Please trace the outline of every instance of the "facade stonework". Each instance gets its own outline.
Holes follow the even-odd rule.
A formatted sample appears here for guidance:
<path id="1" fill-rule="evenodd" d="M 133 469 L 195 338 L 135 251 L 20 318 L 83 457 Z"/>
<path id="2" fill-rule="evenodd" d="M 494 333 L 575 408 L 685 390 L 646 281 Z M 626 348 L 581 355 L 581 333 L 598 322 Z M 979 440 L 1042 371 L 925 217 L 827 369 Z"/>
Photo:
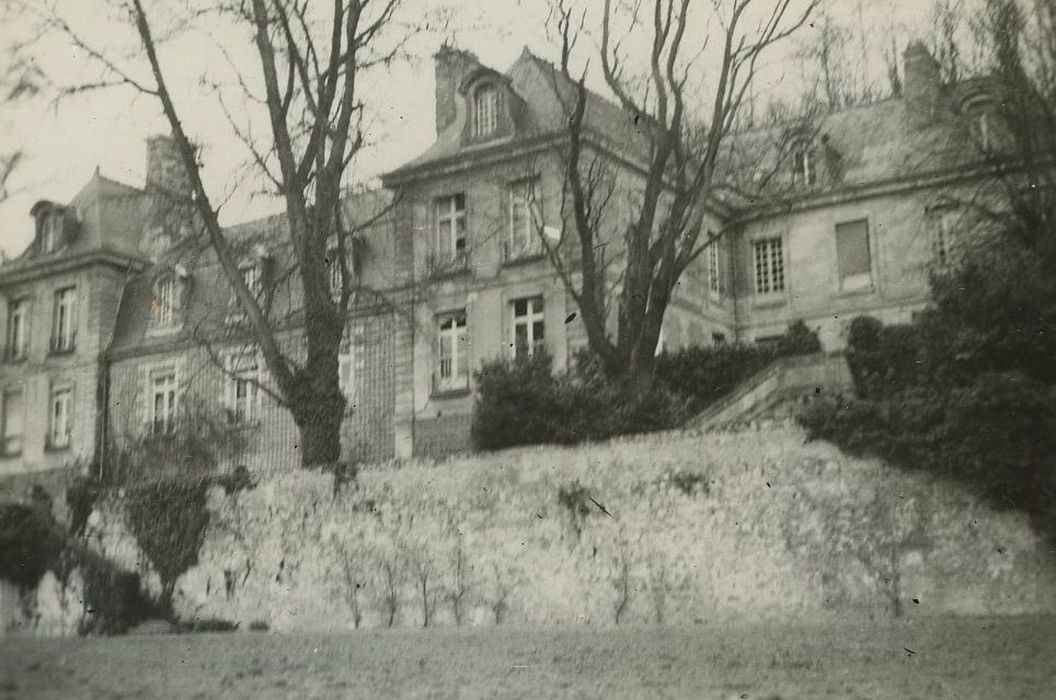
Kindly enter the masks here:
<path id="1" fill-rule="evenodd" d="M 468 52 L 446 48 L 436 55 L 436 142 L 422 155 L 383 177 L 384 190 L 348 196 L 346 218 L 364 223 L 358 237 L 357 294 L 342 351 L 341 377 L 351 410 L 342 425 L 343 454 L 350 459 L 382 459 L 468 450 L 475 371 L 486 360 L 545 348 L 562 369 L 587 339 L 576 309 L 536 234 L 565 255 L 575 257 L 574 234 L 564 234 L 562 146 L 567 135 L 559 91 L 568 88 L 550 65 L 527 52 L 504 74 L 482 65 Z M 251 352 L 232 359 L 242 318 L 216 262 L 207 252 L 175 259 L 171 242 L 183 229 L 156 206 L 186 187 L 166 136 L 149 140 L 146 189 L 130 188 L 97 175 L 68 206 L 43 201 L 33 209 L 37 235 L 25 254 L 0 266 L 0 324 L 6 348 L 0 372 L 3 447 L 0 474 L 41 473 L 64 467 L 105 469 L 107 451 L 167 424 L 183 405 L 199 404 L 228 419 L 245 438 L 247 449 L 227 462 L 266 472 L 296 462 L 298 434 L 289 413 L 268 396 L 266 366 Z M 826 116 L 809 128 L 770 127 L 736 135 L 725 174 L 732 186 L 718 188 L 703 225 L 723 235 L 684 272 L 665 317 L 660 346 L 667 349 L 727 342 L 765 342 L 799 320 L 818 333 L 827 351 L 842 348 L 849 319 L 867 313 L 887 322 L 905 322 L 928 304 L 928 273 L 936 263 L 936 216 L 943 193 L 966 184 L 964 163 L 948 152 L 958 127 L 949 115 L 963 89 L 930 79 L 934 61 L 916 45 L 906 53 L 906 95 Z M 586 116 L 594 154 L 610 164 L 615 191 L 603 227 L 614 232 L 599 254 L 617 280 L 623 247 L 621 223 L 630 219 L 643 177 L 641 136 L 631 115 L 591 93 Z M 282 215 L 229 228 L 244 271 L 269 289 L 271 308 L 284 325 L 282 341 L 293 356 L 301 346 L 298 285 L 269 279 L 274 263 L 291 260 Z M 239 377 L 249 371 L 263 386 L 251 390 Z M 736 183 L 764 183 L 754 197 Z M 69 406 L 56 406 L 56 393 L 67 390 Z"/>

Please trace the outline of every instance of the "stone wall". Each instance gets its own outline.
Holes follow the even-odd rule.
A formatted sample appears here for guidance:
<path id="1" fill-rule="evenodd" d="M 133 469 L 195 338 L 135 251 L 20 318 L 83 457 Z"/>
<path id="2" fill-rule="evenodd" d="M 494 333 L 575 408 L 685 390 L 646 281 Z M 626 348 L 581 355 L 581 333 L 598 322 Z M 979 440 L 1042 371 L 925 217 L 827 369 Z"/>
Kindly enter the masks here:
<path id="1" fill-rule="evenodd" d="M 880 462 L 847 458 L 831 445 L 805 442 L 801 430 L 781 428 L 717 434 L 671 433 L 572 448 L 526 448 L 435 463 L 389 464 L 361 473 L 357 485 L 335 496 L 329 477 L 298 471 L 263 478 L 255 488 L 228 496 L 219 488 L 210 494 L 211 526 L 196 566 L 178 579 L 174 606 L 183 619 L 224 619 L 246 628 L 258 621 L 275 630 L 345 630 L 388 625 L 422 625 L 428 607 L 431 624 L 558 624 L 653 623 L 686 624 L 748 618 L 962 614 L 1017 614 L 1056 610 L 1056 559 L 1017 513 L 993 511 L 956 486 L 896 470 Z M 124 526 L 119 498 L 98 509 L 89 522 L 91 546 L 145 574 L 148 586 L 159 586 Z"/>

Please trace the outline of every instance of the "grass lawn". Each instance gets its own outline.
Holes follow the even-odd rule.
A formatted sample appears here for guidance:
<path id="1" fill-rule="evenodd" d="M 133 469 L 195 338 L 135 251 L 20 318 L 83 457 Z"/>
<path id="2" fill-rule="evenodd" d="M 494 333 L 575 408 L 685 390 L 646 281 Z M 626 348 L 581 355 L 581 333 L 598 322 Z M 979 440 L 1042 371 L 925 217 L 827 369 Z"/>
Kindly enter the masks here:
<path id="1" fill-rule="evenodd" d="M 369 630 L 354 634 L 318 636 L 257 633 L 134 636 L 80 640 L 6 640 L 0 643 L 0 698 L 331 698 L 335 697 L 520 698 L 806 698 L 1056 698 L 1056 617 L 1022 618 L 933 618 L 831 623 L 709 625 L 659 628 L 512 627 Z"/>

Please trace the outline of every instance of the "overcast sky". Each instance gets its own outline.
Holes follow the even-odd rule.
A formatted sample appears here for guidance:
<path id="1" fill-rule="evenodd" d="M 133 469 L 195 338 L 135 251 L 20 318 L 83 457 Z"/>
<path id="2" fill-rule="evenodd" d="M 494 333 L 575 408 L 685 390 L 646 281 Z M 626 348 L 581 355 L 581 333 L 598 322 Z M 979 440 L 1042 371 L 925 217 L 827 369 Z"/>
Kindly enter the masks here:
<path id="1" fill-rule="evenodd" d="M 22 251 L 32 235 L 29 207 L 40 198 L 68 202 L 89 180 L 97 167 L 104 176 L 136 186 L 143 186 L 146 136 L 169 132 L 155 100 L 126 89 L 108 89 L 61 101 L 36 100 L 0 112 L 0 153 L 15 147 L 25 150 L 26 160 L 15 182 L 18 192 L 0 206 L 0 250 L 10 256 Z M 368 136 L 376 143 L 357 164 L 356 180 L 366 180 L 415 156 L 432 142 L 433 134 L 433 52 L 445 38 L 476 53 L 484 63 L 504 71 L 526 47 L 547 59 L 557 57 L 545 30 L 547 6 L 546 0 L 481 0 L 454 3 L 456 15 L 448 31 L 422 34 L 409 48 L 421 59 L 376 74 L 363 87 L 363 98 L 374 107 Z M 246 35 L 226 30 L 222 35 L 184 37 L 164 50 L 161 58 L 179 86 L 182 110 L 192 135 L 205 145 L 206 182 L 217 201 L 234 192 L 222 211 L 223 223 L 234 223 L 275 211 L 276 202 L 250 195 L 242 168 L 247 156 L 232 137 L 214 93 L 205 86 L 225 51 L 237 62 L 254 58 Z M 108 16 L 94 8 L 98 0 L 57 0 L 61 12 L 68 13 L 79 35 L 122 58 L 122 64 L 141 71 L 144 67 L 135 50 L 134 36 L 121 26 L 120 18 Z M 865 4 L 867 26 L 891 22 L 909 37 L 926 35 L 929 3 L 924 0 L 887 0 Z M 45 45 L 48 65 L 57 82 L 99 79 L 100 71 L 85 54 L 57 41 Z M 787 73 L 788 62 L 776 57 L 756 92 L 771 91 L 797 77 Z M 833 13 L 855 22 L 860 0 L 831 0 Z M 440 5 L 440 0 L 405 0 L 410 17 L 422 16 Z M 8 24 L 0 28 L 0 39 L 11 39 L 21 28 Z M 227 105 L 237 115 L 238 105 Z"/>

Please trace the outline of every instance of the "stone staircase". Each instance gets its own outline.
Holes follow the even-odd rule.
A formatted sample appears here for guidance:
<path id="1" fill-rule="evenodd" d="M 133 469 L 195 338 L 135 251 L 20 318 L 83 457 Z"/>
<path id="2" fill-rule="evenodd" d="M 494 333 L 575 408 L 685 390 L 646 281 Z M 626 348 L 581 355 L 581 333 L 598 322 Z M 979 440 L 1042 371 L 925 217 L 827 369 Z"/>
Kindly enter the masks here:
<path id="1" fill-rule="evenodd" d="M 781 358 L 744 381 L 725 396 L 689 421 L 687 427 L 710 431 L 748 422 L 789 419 L 805 404 L 817 397 L 854 391 L 853 379 L 845 357 L 840 354 L 820 354 Z"/>

